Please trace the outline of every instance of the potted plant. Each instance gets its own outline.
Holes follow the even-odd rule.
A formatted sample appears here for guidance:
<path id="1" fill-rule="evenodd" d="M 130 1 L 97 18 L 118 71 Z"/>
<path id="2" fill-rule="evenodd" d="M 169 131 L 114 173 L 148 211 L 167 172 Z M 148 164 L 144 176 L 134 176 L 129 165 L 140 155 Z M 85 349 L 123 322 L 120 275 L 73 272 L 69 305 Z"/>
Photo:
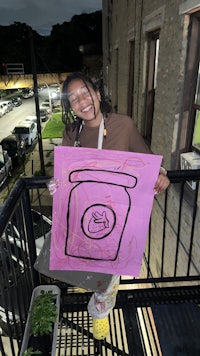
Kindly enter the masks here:
<path id="1" fill-rule="evenodd" d="M 29 355 L 41 355 L 45 356 L 50 355 L 55 355 L 56 345 L 57 332 L 59 316 L 60 302 L 60 290 L 57 286 L 51 285 L 43 285 L 36 287 L 33 291 L 27 320 L 24 334 L 20 354 L 20 356 Z"/>

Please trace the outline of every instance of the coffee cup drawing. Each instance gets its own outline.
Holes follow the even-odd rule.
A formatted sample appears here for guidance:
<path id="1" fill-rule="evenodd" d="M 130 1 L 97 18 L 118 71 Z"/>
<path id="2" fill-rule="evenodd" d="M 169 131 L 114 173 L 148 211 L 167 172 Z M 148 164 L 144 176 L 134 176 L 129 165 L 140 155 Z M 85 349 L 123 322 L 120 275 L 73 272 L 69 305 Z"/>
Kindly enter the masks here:
<path id="1" fill-rule="evenodd" d="M 69 182 L 73 184 L 69 196 L 67 214 L 67 228 L 65 250 L 66 255 L 87 260 L 111 261 L 115 261 L 118 256 L 124 232 L 128 219 L 129 213 L 131 206 L 131 200 L 129 190 L 135 188 L 137 184 L 137 179 L 135 176 L 125 173 L 100 169 L 80 169 L 72 171 L 69 175 Z"/>

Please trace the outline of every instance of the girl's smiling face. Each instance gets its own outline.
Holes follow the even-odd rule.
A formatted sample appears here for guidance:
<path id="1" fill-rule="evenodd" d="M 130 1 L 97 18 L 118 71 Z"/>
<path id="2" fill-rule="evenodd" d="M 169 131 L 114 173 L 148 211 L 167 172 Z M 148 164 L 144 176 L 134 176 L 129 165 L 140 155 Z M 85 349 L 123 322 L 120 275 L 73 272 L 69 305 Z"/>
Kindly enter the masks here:
<path id="1" fill-rule="evenodd" d="M 80 79 L 75 79 L 68 85 L 67 94 L 70 105 L 76 116 L 84 120 L 85 124 L 92 127 L 99 126 L 102 118 L 102 114 L 100 108 L 100 95 L 99 91 L 95 91 L 90 84 L 86 84 Z"/>

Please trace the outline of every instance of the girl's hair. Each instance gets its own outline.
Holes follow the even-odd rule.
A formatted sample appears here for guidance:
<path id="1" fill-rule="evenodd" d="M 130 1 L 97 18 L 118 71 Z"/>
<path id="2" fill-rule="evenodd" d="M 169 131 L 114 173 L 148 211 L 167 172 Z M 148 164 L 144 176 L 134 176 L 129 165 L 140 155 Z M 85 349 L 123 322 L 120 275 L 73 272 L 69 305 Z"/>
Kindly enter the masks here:
<path id="1" fill-rule="evenodd" d="M 66 127 L 66 131 L 70 130 L 72 127 L 73 131 L 75 128 L 78 131 L 81 124 L 82 120 L 81 118 L 75 116 L 71 107 L 68 97 L 67 93 L 69 84 L 74 80 L 81 79 L 89 91 L 90 93 L 90 87 L 89 89 L 90 85 L 95 92 L 99 90 L 101 97 L 100 105 L 100 109 L 103 115 L 107 116 L 108 113 L 111 112 L 111 106 L 110 104 L 105 98 L 104 92 L 102 86 L 102 81 L 98 86 L 98 83 L 94 82 L 91 78 L 80 72 L 76 72 L 67 76 L 67 77 L 63 84 L 61 100 L 62 108 L 62 120 Z"/>

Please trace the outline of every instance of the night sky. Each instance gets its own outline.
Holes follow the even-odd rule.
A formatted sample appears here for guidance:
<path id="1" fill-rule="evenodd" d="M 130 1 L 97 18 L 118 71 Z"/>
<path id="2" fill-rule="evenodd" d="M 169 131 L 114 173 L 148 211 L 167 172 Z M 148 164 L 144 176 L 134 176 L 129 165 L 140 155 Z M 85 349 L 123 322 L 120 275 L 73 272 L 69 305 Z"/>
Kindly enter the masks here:
<path id="1" fill-rule="evenodd" d="M 60 24 L 66 21 L 70 21 L 74 15 L 79 15 L 83 13 L 89 13 L 97 11 L 102 9 L 102 0 L 16 0 L 0 0 L 0 25 L 6 26 L 16 22 L 27 23 L 25 24 L 29 25 L 41 35 L 49 35 L 53 25 Z"/>

